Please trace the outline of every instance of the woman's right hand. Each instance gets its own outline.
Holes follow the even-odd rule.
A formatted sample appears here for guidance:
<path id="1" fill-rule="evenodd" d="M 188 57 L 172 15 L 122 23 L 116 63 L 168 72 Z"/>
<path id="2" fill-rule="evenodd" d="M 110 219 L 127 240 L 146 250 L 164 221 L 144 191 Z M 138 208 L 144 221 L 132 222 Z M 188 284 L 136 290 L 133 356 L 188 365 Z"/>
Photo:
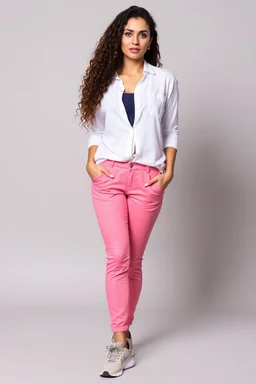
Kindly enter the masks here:
<path id="1" fill-rule="evenodd" d="M 88 173 L 91 179 L 92 180 L 93 180 L 97 177 L 100 176 L 101 173 L 105 173 L 108 176 L 112 178 L 113 178 L 113 176 L 110 172 L 100 165 L 97 165 L 95 162 L 91 161 L 92 162 L 88 162 L 86 166 L 87 173 Z"/>

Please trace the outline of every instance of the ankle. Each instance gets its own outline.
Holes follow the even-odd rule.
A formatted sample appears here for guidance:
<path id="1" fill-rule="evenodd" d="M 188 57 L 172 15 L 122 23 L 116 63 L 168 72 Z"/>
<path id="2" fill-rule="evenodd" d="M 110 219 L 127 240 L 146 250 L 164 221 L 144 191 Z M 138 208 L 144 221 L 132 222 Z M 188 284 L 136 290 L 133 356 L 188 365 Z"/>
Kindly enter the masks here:
<path id="1" fill-rule="evenodd" d="M 124 347 L 128 346 L 127 345 L 127 340 L 126 342 L 127 334 L 126 332 L 115 332 L 113 336 L 114 343 L 115 342 L 121 342 Z"/>
<path id="2" fill-rule="evenodd" d="M 125 332 L 126 338 L 131 338 L 131 335 L 129 330 Z"/>
<path id="3" fill-rule="evenodd" d="M 124 337 L 127 338 L 129 337 L 129 332 L 127 331 L 124 332 Z"/>

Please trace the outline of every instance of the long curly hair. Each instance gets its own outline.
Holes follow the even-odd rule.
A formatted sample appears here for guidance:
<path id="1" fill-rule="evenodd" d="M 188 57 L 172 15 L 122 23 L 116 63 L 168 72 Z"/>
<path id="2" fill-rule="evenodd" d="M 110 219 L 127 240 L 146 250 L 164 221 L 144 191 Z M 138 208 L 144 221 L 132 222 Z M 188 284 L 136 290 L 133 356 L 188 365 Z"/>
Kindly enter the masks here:
<path id="1" fill-rule="evenodd" d="M 158 34 L 156 30 L 156 24 L 149 12 L 144 8 L 136 6 L 132 6 L 117 15 L 116 17 L 107 28 L 97 44 L 93 56 L 89 62 L 89 65 L 82 79 L 82 83 L 80 87 L 80 96 L 77 111 L 80 115 L 81 125 L 87 129 L 92 127 L 94 120 L 97 107 L 100 105 L 102 97 L 107 90 L 113 79 L 118 69 L 122 68 L 123 60 L 123 53 L 121 49 L 121 40 L 125 26 L 130 18 L 143 18 L 149 26 L 151 40 L 150 49 L 144 54 L 144 59 L 151 64 L 155 66 L 162 67 L 160 52 L 158 42 Z"/>

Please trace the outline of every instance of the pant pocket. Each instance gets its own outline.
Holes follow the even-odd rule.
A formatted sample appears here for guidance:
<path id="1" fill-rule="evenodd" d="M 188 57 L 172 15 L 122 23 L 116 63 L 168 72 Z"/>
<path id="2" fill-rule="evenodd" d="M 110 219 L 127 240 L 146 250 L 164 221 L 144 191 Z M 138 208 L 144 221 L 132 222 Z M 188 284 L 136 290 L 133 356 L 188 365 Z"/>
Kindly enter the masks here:
<path id="1" fill-rule="evenodd" d="M 162 188 L 159 184 L 158 181 L 155 182 L 148 187 L 155 191 L 159 193 L 164 192 L 164 188 Z M 156 169 L 150 169 L 149 175 L 149 179 L 151 180 L 160 175 L 161 175 L 161 171 L 160 173 L 159 169 L 155 168 Z"/>
<path id="2" fill-rule="evenodd" d="M 102 172 L 99 176 L 96 176 L 93 180 L 92 178 L 92 182 L 96 181 L 102 177 L 103 175 L 107 176 Z"/>

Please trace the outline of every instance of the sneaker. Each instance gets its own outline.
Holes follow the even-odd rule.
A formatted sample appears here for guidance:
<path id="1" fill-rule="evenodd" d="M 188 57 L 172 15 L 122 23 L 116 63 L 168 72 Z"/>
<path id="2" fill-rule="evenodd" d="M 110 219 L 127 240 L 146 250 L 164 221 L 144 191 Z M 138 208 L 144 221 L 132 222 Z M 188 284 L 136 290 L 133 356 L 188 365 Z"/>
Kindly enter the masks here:
<path id="1" fill-rule="evenodd" d="M 130 343 L 132 354 L 132 356 L 135 356 L 135 354 L 132 338 L 130 330 L 129 333 L 129 337 L 125 339 Z M 114 342 L 114 335 L 112 335 L 111 344 L 115 343 Z"/>
<path id="2" fill-rule="evenodd" d="M 118 342 L 111 342 L 110 346 L 106 347 L 108 352 L 107 357 L 104 363 L 100 372 L 100 377 L 117 377 L 122 375 L 124 370 L 133 367 L 135 364 L 132 354 L 131 343 L 127 338 L 127 347 L 123 347 L 122 343 Z"/>

